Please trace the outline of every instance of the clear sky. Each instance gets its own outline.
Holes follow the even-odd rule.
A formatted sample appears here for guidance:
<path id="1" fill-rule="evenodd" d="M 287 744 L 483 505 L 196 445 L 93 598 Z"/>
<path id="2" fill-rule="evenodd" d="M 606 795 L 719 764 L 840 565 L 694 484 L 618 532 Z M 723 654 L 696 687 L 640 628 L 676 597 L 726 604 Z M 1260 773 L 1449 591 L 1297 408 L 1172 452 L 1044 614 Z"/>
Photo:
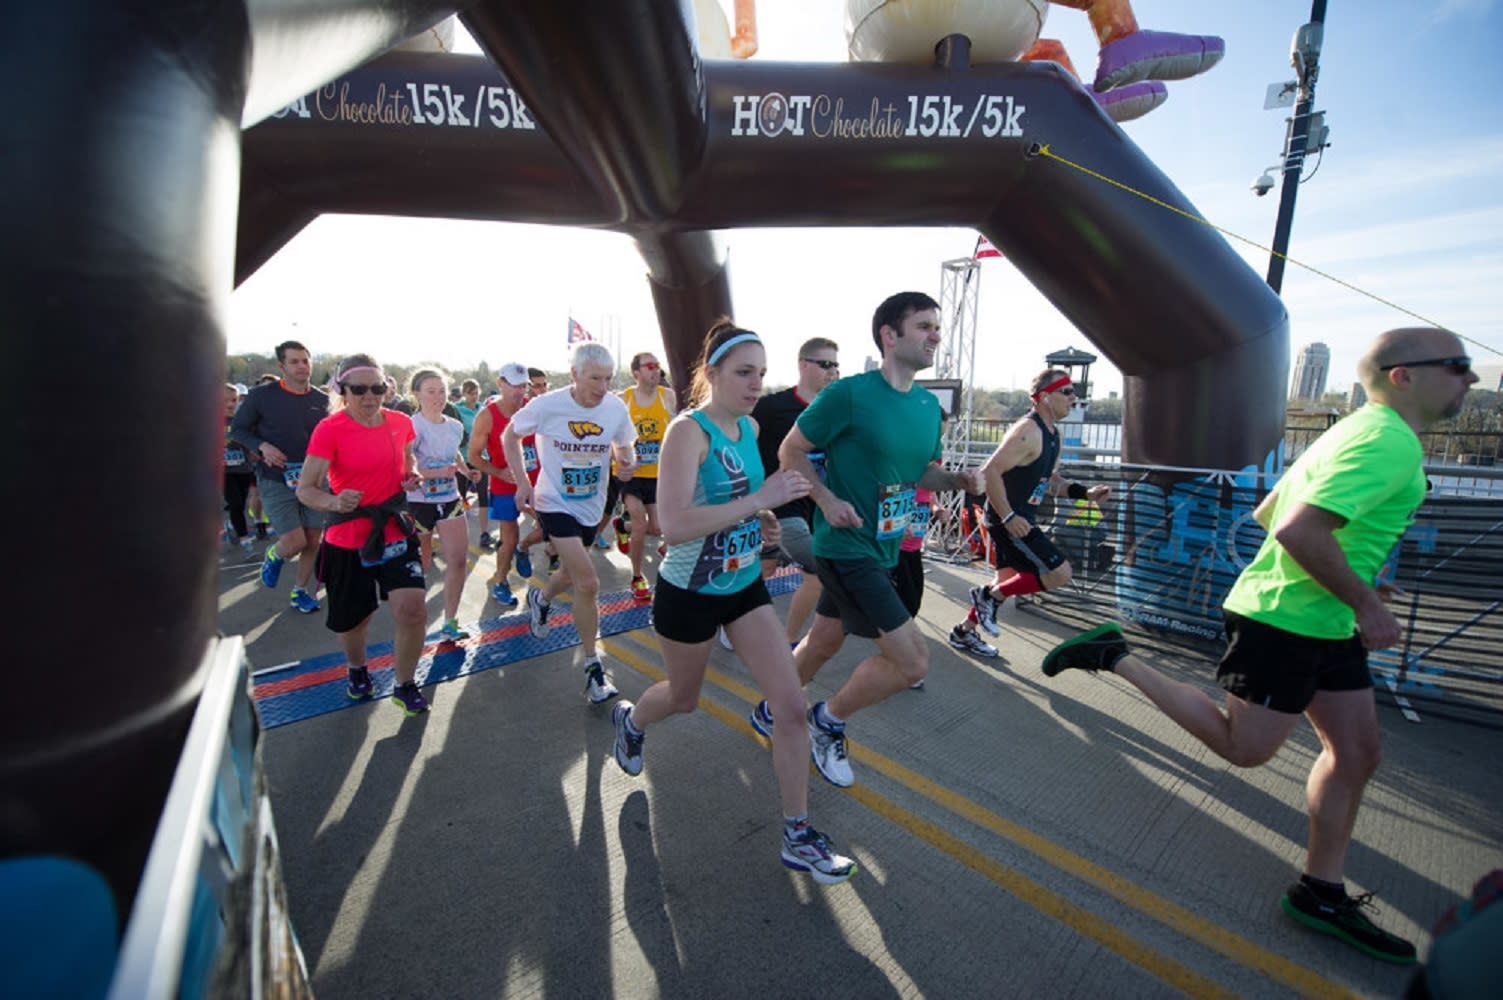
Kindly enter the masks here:
<path id="1" fill-rule="evenodd" d="M 1464 335 L 1478 363 L 1503 362 L 1503 135 L 1500 0 L 1371 0 L 1329 4 L 1316 96 L 1333 143 L 1299 190 L 1289 256 Z M 625 352 L 662 349 L 643 264 L 628 236 L 541 226 L 343 216 L 315 222 L 233 294 L 229 351 L 261 351 L 291 336 L 318 352 L 368 351 L 383 360 L 465 366 L 514 360 L 556 371 L 566 368 L 566 320 L 571 314 L 588 328 L 619 327 Z M 1140 27 L 1223 36 L 1227 57 L 1201 78 L 1170 83 L 1167 103 L 1123 129 L 1212 223 L 1266 246 L 1272 241 L 1279 191 L 1259 199 L 1249 191 L 1253 178 L 1278 160 L 1289 110 L 1263 111 L 1266 85 L 1295 77 L 1288 60 L 1291 37 L 1310 15 L 1310 0 L 1207 4 L 1193 0 L 1136 0 Z M 729 255 L 736 320 L 760 332 L 769 345 L 770 382 L 793 382 L 796 345 L 813 335 L 839 341 L 847 373 L 858 370 L 871 348 L 869 315 L 889 292 L 911 287 L 939 296 L 941 261 L 970 254 L 976 234 L 958 229 L 737 230 L 721 234 Z M 987 388 L 1021 387 L 1042 365 L 1042 355 L 1067 346 L 1093 347 L 1004 260 L 987 260 L 982 267 L 976 383 Z M 1374 333 L 1421 321 L 1290 263 L 1282 290 L 1291 318 L 1291 351 L 1318 340 L 1332 349 L 1330 389 L 1345 388 L 1355 379 L 1355 362 Z M 760 60 L 844 61 L 844 0 L 758 0 Z M 1081 74 L 1093 75 L 1097 47 L 1085 14 L 1055 5 L 1043 33 L 1062 40 Z M 1121 387 L 1117 372 L 1104 363 L 1093 371 L 1098 396 Z M 1260 276 L 1266 271 L 1267 251 L 1232 241 Z"/>

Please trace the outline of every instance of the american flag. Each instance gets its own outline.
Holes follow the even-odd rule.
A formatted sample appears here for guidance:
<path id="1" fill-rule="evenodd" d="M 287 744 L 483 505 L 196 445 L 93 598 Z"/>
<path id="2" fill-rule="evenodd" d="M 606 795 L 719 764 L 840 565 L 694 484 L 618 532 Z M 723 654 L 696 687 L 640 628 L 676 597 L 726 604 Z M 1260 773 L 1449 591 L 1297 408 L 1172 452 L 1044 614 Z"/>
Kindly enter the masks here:
<path id="1" fill-rule="evenodd" d="M 577 321 L 570 317 L 568 321 L 568 334 L 567 343 L 572 346 L 577 343 L 588 341 L 593 341 L 595 338 Z"/>
<path id="2" fill-rule="evenodd" d="M 1003 254 L 984 236 L 978 234 L 977 243 L 973 255 L 975 259 L 983 259 L 991 257 L 1002 258 Z"/>

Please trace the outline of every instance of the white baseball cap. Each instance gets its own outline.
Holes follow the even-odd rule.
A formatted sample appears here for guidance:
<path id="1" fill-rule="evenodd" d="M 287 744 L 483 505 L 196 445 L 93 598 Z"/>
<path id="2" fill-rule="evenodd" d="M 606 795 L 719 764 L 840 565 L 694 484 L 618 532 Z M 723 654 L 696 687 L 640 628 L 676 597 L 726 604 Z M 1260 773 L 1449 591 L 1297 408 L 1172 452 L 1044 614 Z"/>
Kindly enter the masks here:
<path id="1" fill-rule="evenodd" d="M 529 379 L 526 367 L 516 363 L 506 363 L 501 366 L 497 376 L 513 386 L 527 385 Z"/>

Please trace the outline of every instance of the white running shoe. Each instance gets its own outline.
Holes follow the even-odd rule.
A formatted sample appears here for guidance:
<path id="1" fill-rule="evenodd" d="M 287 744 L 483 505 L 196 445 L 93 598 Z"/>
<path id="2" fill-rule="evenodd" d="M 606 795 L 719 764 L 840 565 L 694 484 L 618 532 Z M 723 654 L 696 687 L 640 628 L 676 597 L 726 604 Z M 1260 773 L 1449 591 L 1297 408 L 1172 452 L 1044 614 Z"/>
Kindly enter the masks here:
<path id="1" fill-rule="evenodd" d="M 605 676 L 601 662 L 598 657 L 585 663 L 585 692 L 588 699 L 592 704 L 600 704 L 617 696 L 619 692 L 609 681 Z"/>
<path id="2" fill-rule="evenodd" d="M 825 780 L 838 787 L 851 787 L 854 783 L 854 775 L 848 760 L 845 734 L 843 729 L 837 732 L 824 728 L 816 722 L 817 705 L 809 711 L 807 720 L 811 744 L 811 756 L 818 771 Z"/>
<path id="3" fill-rule="evenodd" d="M 990 594 L 985 586 L 970 588 L 969 595 L 972 608 L 975 612 L 979 626 L 988 634 L 995 637 L 1001 635 L 1001 630 L 996 620 L 996 615 L 1000 603 Z"/>
<path id="4" fill-rule="evenodd" d="M 527 591 L 527 605 L 529 612 L 529 632 L 535 638 L 544 638 L 549 634 L 550 628 L 548 621 L 550 605 L 544 597 L 543 591 L 537 587 L 529 587 Z"/>
<path id="5" fill-rule="evenodd" d="M 981 639 L 974 630 L 964 629 L 958 625 L 951 629 L 948 639 L 949 645 L 956 649 L 968 652 L 984 658 L 996 658 L 999 654 L 998 650 Z"/>
<path id="6" fill-rule="evenodd" d="M 790 869 L 807 873 L 821 884 L 837 884 L 848 880 L 858 869 L 856 862 L 835 852 L 833 841 L 806 823 L 801 823 L 791 837 L 785 830 L 781 856 L 783 864 Z"/>

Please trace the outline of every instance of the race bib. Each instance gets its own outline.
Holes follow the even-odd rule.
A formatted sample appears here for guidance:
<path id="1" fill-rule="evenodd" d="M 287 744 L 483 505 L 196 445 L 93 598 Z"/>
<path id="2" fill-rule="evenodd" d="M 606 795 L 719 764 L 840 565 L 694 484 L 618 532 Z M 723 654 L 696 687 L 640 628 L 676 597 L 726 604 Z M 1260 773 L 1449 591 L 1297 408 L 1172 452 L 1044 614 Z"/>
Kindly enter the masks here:
<path id="1" fill-rule="evenodd" d="M 638 440 L 635 445 L 635 453 L 637 464 L 641 466 L 657 466 L 660 448 L 660 441 L 646 441 Z"/>
<path id="2" fill-rule="evenodd" d="M 750 565 L 759 563 L 762 541 L 760 519 L 753 516 L 726 530 L 721 569 L 724 574 L 732 574 Z"/>
<path id="3" fill-rule="evenodd" d="M 362 556 L 361 561 L 362 565 L 368 567 L 382 564 L 404 556 L 407 550 L 408 541 L 405 537 L 387 544 L 384 548 L 379 559 L 374 562 L 369 562 Z"/>
<path id="4" fill-rule="evenodd" d="M 224 465 L 227 467 L 237 467 L 246 464 L 246 454 L 244 450 L 238 447 L 226 447 L 224 450 Z"/>
<path id="5" fill-rule="evenodd" d="M 601 476 L 601 466 L 595 463 L 579 464 L 565 463 L 561 469 L 561 494 L 568 499 L 580 500 L 595 496 L 599 491 Z"/>
<path id="6" fill-rule="evenodd" d="M 908 537 L 921 540 L 926 537 L 930 522 L 932 512 L 929 506 L 920 504 L 915 506 L 911 512 L 907 530 Z"/>
<path id="7" fill-rule="evenodd" d="M 910 516 L 915 506 L 915 488 L 913 483 L 885 485 L 879 489 L 875 538 L 879 540 L 891 540 L 905 535 Z"/>
<path id="8" fill-rule="evenodd" d="M 524 468 L 527 473 L 535 472 L 539 468 L 537 452 L 534 445 L 528 444 L 523 444 Z"/>
<path id="9" fill-rule="evenodd" d="M 284 481 L 288 488 L 295 491 L 299 485 L 301 472 L 303 465 L 302 461 L 294 463 L 288 462 L 284 468 Z"/>
<path id="10" fill-rule="evenodd" d="M 1041 504 L 1047 494 L 1049 479 L 1044 479 L 1038 484 L 1029 497 L 1027 502 L 1033 506 L 1037 506 Z"/>
<path id="11" fill-rule="evenodd" d="M 421 483 L 421 491 L 425 501 L 451 498 L 457 491 L 456 479 L 452 476 L 423 479 Z M 447 462 L 431 462 L 424 465 L 429 470 L 446 467 Z"/>

